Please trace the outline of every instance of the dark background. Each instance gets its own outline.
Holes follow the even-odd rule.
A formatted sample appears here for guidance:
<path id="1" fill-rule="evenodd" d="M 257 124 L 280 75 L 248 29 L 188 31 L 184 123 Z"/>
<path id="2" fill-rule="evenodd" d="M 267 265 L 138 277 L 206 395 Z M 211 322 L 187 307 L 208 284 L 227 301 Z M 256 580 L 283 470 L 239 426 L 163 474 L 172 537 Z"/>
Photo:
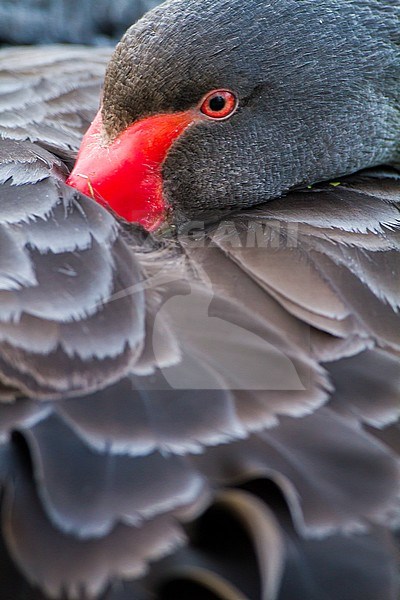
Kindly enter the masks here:
<path id="1" fill-rule="evenodd" d="M 137 20 L 143 13 L 160 3 L 160 0 L 0 0 L 0 44 L 35 44 L 58 43 L 75 43 L 95 45 L 106 45 L 115 44 L 130 24 Z"/>

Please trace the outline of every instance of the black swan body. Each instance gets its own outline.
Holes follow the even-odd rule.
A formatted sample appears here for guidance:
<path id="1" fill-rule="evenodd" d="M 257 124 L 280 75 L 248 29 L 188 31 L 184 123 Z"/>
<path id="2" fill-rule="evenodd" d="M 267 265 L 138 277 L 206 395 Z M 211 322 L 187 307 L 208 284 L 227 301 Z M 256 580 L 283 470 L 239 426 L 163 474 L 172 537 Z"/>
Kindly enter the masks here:
<path id="1" fill-rule="evenodd" d="M 119 600 L 167 598 L 278 600 L 395 600 L 399 594 L 396 532 L 399 522 L 400 305 L 399 142 L 400 7 L 396 1 L 285 0 L 278 2 L 201 2 L 172 0 L 152 11 L 127 32 L 108 63 L 100 110 L 95 118 L 108 50 L 58 47 L 1 51 L 0 60 L 0 473 L 1 496 L 0 597 L 5 600 L 43 600 L 47 598 Z M 73 168 L 81 137 L 94 117 Z"/>

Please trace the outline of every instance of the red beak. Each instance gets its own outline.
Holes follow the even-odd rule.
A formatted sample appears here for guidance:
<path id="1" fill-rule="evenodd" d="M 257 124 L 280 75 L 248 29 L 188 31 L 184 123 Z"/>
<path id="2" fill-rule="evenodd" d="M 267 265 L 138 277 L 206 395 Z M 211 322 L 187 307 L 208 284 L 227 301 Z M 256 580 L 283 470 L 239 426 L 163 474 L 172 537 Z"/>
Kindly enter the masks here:
<path id="1" fill-rule="evenodd" d="M 99 111 L 83 139 L 74 168 L 67 180 L 67 184 L 77 189 L 112 210 L 127 221 L 139 223 L 149 230 L 155 230 L 165 219 L 168 207 L 163 195 L 161 169 L 168 152 L 173 143 L 191 123 L 200 118 L 194 110 L 183 112 L 157 115 L 135 122 L 125 130 L 109 145 L 104 141 L 101 112 Z"/>

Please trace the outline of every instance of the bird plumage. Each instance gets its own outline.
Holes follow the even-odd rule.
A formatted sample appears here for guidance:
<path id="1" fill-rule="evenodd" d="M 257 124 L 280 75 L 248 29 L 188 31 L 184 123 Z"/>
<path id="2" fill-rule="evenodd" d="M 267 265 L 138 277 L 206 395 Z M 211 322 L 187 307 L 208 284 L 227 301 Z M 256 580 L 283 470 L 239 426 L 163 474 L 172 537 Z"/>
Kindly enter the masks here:
<path id="1" fill-rule="evenodd" d="M 3 138 L 0 149 L 0 277 L 0 478 L 2 489 L 2 532 L 0 584 L 5 598 L 39 600 L 45 597 L 124 599 L 189 597 L 210 598 L 371 600 L 396 598 L 398 591 L 395 530 L 399 517 L 399 291 L 397 274 L 399 250 L 399 184 L 395 174 L 382 169 L 342 179 L 339 186 L 322 183 L 206 226 L 199 224 L 174 236 L 148 234 L 138 227 L 119 223 L 103 208 L 63 183 L 82 133 L 97 109 L 97 96 L 108 54 L 103 50 L 49 48 L 35 52 L 3 50 L 0 80 L 4 84 L 0 114 Z"/>

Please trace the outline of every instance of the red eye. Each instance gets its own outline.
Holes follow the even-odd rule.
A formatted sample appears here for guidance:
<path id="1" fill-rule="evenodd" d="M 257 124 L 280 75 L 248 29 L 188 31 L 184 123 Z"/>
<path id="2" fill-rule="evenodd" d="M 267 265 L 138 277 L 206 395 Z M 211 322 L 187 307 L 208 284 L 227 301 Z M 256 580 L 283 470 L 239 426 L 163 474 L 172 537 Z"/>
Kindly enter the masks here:
<path id="1" fill-rule="evenodd" d="M 200 111 L 207 116 L 214 119 L 226 119 L 236 110 L 238 103 L 237 98 L 234 93 L 228 90 L 214 90 L 206 95 L 202 101 L 200 107 Z"/>

